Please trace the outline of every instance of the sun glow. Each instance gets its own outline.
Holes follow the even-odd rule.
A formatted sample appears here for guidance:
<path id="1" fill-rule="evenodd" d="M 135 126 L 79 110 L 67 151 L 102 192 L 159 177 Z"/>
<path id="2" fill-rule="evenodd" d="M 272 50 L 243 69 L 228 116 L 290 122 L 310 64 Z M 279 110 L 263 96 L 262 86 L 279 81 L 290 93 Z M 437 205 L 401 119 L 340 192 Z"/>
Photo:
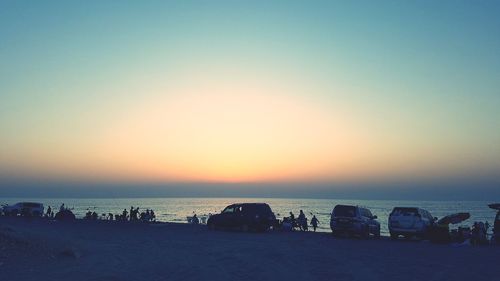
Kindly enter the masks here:
<path id="1" fill-rule="evenodd" d="M 200 81 L 181 83 L 166 89 L 153 99 L 137 106 L 109 127 L 100 146 L 100 163 L 121 171 L 121 178 L 133 170 L 135 176 L 158 179 L 237 182 L 270 181 L 341 176 L 347 173 L 350 162 L 360 151 L 360 134 L 353 129 L 358 127 L 346 115 L 342 115 L 340 110 L 333 114 L 325 107 L 294 95 L 295 89 L 254 81 L 231 79 L 226 78 L 222 81 L 217 79 L 204 79 Z"/>

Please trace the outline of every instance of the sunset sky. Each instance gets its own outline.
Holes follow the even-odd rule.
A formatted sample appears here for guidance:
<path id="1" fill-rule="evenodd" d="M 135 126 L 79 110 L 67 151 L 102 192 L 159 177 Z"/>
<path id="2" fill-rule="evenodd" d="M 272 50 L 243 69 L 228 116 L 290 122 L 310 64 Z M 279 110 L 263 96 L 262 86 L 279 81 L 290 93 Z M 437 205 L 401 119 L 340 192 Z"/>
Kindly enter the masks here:
<path id="1" fill-rule="evenodd" d="M 0 1 L 0 177 L 10 182 L 27 181 L 190 183 L 338 183 L 488 178 L 500 183 L 500 84 L 500 3 L 495 1 L 250 1 L 51 1 L 7 1 Z"/>

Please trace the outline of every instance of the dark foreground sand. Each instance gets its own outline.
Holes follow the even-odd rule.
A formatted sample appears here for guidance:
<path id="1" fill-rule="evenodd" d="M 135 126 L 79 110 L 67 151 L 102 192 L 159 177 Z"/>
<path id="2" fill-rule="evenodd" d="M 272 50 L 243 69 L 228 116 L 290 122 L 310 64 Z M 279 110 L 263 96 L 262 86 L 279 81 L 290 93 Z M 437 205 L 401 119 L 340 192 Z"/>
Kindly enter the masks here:
<path id="1" fill-rule="evenodd" d="M 67 223 L 39 220 L 0 217 L 0 281 L 45 280 L 197 280 L 386 280 L 459 280 L 500 281 L 500 246 L 471 247 L 467 246 L 436 245 L 425 242 L 397 242 L 385 240 L 336 239 L 325 233 L 266 233 L 210 232 L 205 227 L 181 224 L 155 224 L 79 221 Z"/>

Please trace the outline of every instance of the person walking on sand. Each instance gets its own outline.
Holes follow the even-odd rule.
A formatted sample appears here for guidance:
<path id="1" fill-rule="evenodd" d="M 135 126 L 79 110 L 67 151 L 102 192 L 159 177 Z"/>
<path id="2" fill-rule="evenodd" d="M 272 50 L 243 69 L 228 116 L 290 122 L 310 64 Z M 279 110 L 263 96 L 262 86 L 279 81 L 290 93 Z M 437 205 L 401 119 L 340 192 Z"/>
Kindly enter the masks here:
<path id="1" fill-rule="evenodd" d="M 311 225 L 313 228 L 313 229 L 315 233 L 318 226 L 319 221 L 318 220 L 314 214 L 313 217 L 311 220 Z"/>

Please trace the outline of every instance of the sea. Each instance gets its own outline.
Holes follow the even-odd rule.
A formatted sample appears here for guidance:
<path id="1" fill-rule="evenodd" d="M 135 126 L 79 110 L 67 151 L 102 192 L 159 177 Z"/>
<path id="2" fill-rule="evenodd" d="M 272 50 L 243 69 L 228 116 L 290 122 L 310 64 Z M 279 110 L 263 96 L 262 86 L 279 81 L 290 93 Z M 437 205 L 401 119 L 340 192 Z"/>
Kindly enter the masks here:
<path id="1" fill-rule="evenodd" d="M 219 213 L 228 205 L 235 203 L 257 202 L 269 204 L 277 218 L 281 219 L 293 212 L 296 217 L 301 209 L 309 220 L 315 214 L 320 223 L 317 231 L 326 232 L 330 231 L 329 225 L 330 215 L 334 206 L 338 204 L 357 205 L 369 208 L 373 214 L 377 216 L 381 226 L 381 235 L 388 235 L 388 216 L 394 207 L 418 207 L 428 210 L 435 217 L 440 218 L 447 215 L 459 212 L 469 212 L 472 217 L 462 223 L 451 227 L 451 229 L 461 226 L 470 226 L 477 221 L 487 222 L 492 226 L 496 214 L 495 210 L 490 209 L 487 205 L 494 202 L 472 201 L 436 201 L 358 200 L 316 199 L 256 198 L 112 198 L 86 199 L 58 198 L 0 198 L 0 204 L 14 204 L 18 202 L 39 202 L 44 204 L 45 208 L 51 206 L 56 212 L 60 205 L 64 203 L 66 207 L 71 208 L 77 217 L 82 219 L 87 211 L 96 212 L 103 220 L 108 213 L 121 214 L 125 208 L 128 212 L 131 206 L 140 208 L 140 212 L 150 208 L 155 212 L 157 221 L 165 222 L 188 223 L 188 218 L 195 214 L 205 222 L 206 218 L 211 214 Z M 489 233 L 492 230 L 490 226 Z"/>

